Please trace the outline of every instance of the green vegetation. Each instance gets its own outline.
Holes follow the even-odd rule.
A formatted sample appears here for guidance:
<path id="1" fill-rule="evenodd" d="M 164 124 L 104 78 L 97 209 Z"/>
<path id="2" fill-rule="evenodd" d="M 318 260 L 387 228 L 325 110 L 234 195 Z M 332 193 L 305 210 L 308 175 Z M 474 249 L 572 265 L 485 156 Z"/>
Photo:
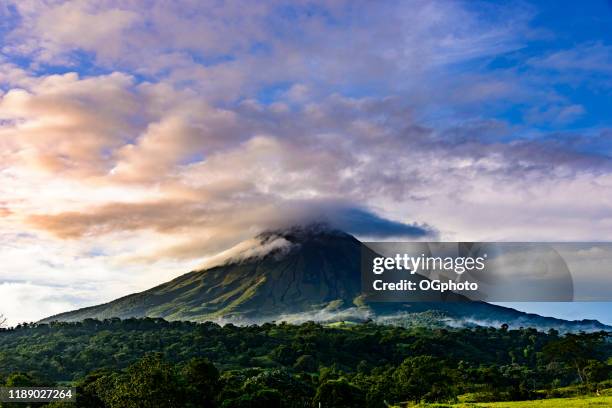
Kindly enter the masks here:
<path id="1" fill-rule="evenodd" d="M 507 328 L 435 329 L 384 326 L 371 323 L 327 326 L 311 323 L 298 325 L 274 324 L 240 327 L 210 323 L 176 322 L 147 318 L 131 319 L 86 320 L 80 323 L 57 323 L 21 326 L 0 331 L 0 384 L 27 385 L 75 384 L 78 389 L 77 407 L 208 407 L 231 408 L 276 407 L 346 407 L 378 408 L 431 403 L 477 407 L 564 406 L 587 406 L 592 403 L 610 404 L 610 395 L 605 394 L 612 384 L 612 344 L 607 332 L 562 335 L 553 330 L 544 333 L 531 328 L 511 330 Z"/>
<path id="2" fill-rule="evenodd" d="M 414 406 L 414 408 L 575 408 L 612 406 L 612 396 L 604 396 L 596 397 L 565 398 L 561 399 L 559 398 L 538 400 L 503 402 L 483 403 L 479 403 L 475 404 L 471 403 L 449 404 L 429 404 L 425 403 Z"/>

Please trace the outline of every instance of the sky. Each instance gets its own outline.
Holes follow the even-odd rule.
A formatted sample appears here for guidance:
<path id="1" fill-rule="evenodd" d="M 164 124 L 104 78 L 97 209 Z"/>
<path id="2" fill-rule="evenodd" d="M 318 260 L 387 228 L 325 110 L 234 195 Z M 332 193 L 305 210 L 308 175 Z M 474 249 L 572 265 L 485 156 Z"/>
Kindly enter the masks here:
<path id="1" fill-rule="evenodd" d="M 608 1 L 569 2 L 393 1 L 130 1 L 0 1 L 0 310 L 11 322 L 30 321 L 78 307 L 92 305 L 150 287 L 190 270 L 215 254 L 263 230 L 313 220 L 329 220 L 362 237 L 467 241 L 608 241 L 612 239 L 612 3 Z M 582 317 L 609 317 L 609 304 L 582 308 Z M 548 314 L 574 318 L 578 305 L 573 303 L 571 312 L 549 307 Z"/>

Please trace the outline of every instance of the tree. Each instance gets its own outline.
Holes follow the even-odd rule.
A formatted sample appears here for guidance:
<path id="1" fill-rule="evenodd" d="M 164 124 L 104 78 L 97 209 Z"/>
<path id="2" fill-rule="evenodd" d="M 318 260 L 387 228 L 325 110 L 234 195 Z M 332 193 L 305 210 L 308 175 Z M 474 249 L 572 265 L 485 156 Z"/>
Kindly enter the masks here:
<path id="1" fill-rule="evenodd" d="M 346 408 L 351 408 L 365 406 L 366 401 L 362 391 L 342 378 L 342 379 L 326 381 L 319 386 L 313 400 L 313 407 L 318 408 L 319 404 L 323 407 Z"/>
<path id="2" fill-rule="evenodd" d="M 104 402 L 112 408 L 157 408 L 161 406 L 169 408 L 179 408 L 185 406 L 184 401 L 185 390 L 176 374 L 175 368 L 165 362 L 159 353 L 147 355 L 134 364 L 127 368 L 126 373 L 116 377 L 114 381 L 115 385 L 111 393 Z"/>
<path id="3" fill-rule="evenodd" d="M 438 401 L 447 399 L 453 396 L 452 392 L 451 379 L 444 369 L 445 362 L 432 356 L 425 355 L 405 359 L 403 363 L 397 368 L 393 375 L 397 389 L 397 395 L 403 398 L 411 400 L 417 403 L 424 399 L 427 401 Z"/>
<path id="4" fill-rule="evenodd" d="M 91 408 L 106 408 L 103 399 L 105 395 L 109 397 L 112 393 L 112 389 L 114 386 L 114 382 L 112 379 L 112 373 L 104 370 L 97 370 L 87 375 L 81 382 L 77 382 L 76 405 Z"/>
<path id="5" fill-rule="evenodd" d="M 270 369 L 259 372 L 255 375 L 251 376 L 244 381 L 242 388 L 243 393 L 247 394 L 256 395 L 258 391 L 263 389 L 276 390 L 283 392 L 283 407 L 304 407 L 311 399 L 314 391 L 310 385 L 302 381 L 291 375 L 289 371 L 281 369 Z"/>
<path id="6" fill-rule="evenodd" d="M 190 401 L 197 407 L 214 407 L 216 397 L 219 392 L 219 372 L 215 366 L 207 358 L 194 358 L 188 362 L 182 370 L 182 374 L 187 384 L 187 388 Z"/>
<path id="7" fill-rule="evenodd" d="M 295 362 L 296 354 L 292 348 L 288 346 L 284 345 L 280 345 L 272 351 L 271 356 L 274 360 L 284 365 L 291 365 Z"/>
<path id="8" fill-rule="evenodd" d="M 313 372 L 317 371 L 318 367 L 316 359 L 311 355 L 301 355 L 296 361 L 293 367 L 298 371 L 309 372 Z"/>
<path id="9" fill-rule="evenodd" d="M 221 408 L 281 408 L 282 404 L 281 394 L 277 390 L 269 389 L 263 389 L 252 392 L 254 393 L 245 393 L 233 399 L 227 399 L 222 402 Z"/>
<path id="10" fill-rule="evenodd" d="M 589 360 L 586 364 L 583 370 L 584 375 L 587 382 L 596 382 L 603 381 L 607 379 L 611 371 L 610 366 L 598 360 Z"/>
<path id="11" fill-rule="evenodd" d="M 583 333 L 577 334 L 569 333 L 560 339 L 549 343 L 543 348 L 543 352 L 546 359 L 550 361 L 558 361 L 568 364 L 574 368 L 581 383 L 589 383 L 589 376 L 585 369 L 591 360 L 596 359 L 598 352 L 598 347 L 602 345 L 604 340 L 609 335 L 605 332 L 596 332 L 594 333 Z"/>
<path id="12" fill-rule="evenodd" d="M 36 382 L 30 375 L 23 373 L 15 373 L 8 376 L 4 384 L 8 387 L 28 387 L 37 386 Z"/>

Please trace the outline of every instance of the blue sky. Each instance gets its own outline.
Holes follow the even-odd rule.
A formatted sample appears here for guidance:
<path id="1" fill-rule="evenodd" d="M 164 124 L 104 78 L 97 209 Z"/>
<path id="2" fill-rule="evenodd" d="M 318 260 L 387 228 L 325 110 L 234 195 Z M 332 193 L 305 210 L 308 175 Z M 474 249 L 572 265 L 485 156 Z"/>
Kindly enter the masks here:
<path id="1" fill-rule="evenodd" d="M 592 319 L 597 320 L 605 324 L 612 325 L 612 320 L 610 312 L 611 304 L 606 302 L 539 302 L 531 303 L 520 302 L 516 303 L 498 303 L 499 305 L 513 308 L 519 310 L 526 311 L 544 316 L 551 316 L 571 320 L 575 320 Z"/>
<path id="2" fill-rule="evenodd" d="M 217 253 L 262 230 L 315 218 L 333 219 L 361 236 L 477 241 L 606 241 L 612 239 L 612 129 L 608 107 L 612 105 L 612 7 L 610 1 L 568 2 L 393 1 L 383 2 L 272 2 L 211 1 L 151 2 L 91 1 L 0 1 L 0 256 L 4 266 L 0 288 L 0 309 L 15 322 L 109 300 L 179 275 Z M 605 315 L 606 304 L 583 309 L 585 317 Z M 549 312 L 573 317 L 559 306 Z"/>

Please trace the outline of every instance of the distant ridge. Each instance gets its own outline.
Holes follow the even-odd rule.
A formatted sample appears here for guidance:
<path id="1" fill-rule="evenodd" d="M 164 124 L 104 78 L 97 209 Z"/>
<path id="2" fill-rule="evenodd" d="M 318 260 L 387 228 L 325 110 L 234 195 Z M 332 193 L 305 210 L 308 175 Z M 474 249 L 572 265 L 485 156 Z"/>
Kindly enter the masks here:
<path id="1" fill-rule="evenodd" d="M 104 319 L 108 318 L 159 317 L 169 320 L 216 321 L 248 324 L 282 320 L 296 322 L 309 320 L 326 321 L 360 321 L 375 320 L 392 324 L 419 324 L 457 326 L 475 325 L 496 326 L 506 323 L 512 326 L 536 327 L 542 329 L 554 328 L 561 331 L 606 330 L 611 328 L 593 320 L 569 321 L 520 312 L 512 309 L 480 302 L 430 303 L 417 302 L 405 303 L 366 303 L 361 293 L 360 260 L 361 243 L 351 235 L 322 223 L 266 231 L 213 258 L 203 269 L 190 272 L 148 290 L 123 297 L 107 303 L 51 316 L 41 321 L 79 321 L 88 318 Z"/>

